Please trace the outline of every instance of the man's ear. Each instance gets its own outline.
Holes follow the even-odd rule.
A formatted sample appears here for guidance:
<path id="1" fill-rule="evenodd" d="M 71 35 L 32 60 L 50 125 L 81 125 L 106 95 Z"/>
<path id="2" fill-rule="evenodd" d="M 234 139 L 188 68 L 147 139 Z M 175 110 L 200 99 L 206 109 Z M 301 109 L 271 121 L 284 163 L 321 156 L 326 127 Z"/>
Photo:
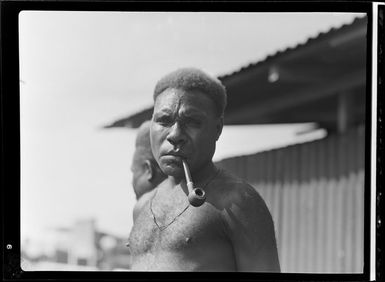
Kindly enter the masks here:
<path id="1" fill-rule="evenodd" d="M 217 124 L 216 131 L 216 141 L 218 140 L 222 132 L 224 121 L 224 119 L 223 114 L 219 119 Z"/>
<path id="2" fill-rule="evenodd" d="M 148 181 L 152 181 L 153 180 L 155 176 L 155 172 L 152 165 L 150 160 L 146 159 L 144 163 L 144 167 L 146 175 Z"/>

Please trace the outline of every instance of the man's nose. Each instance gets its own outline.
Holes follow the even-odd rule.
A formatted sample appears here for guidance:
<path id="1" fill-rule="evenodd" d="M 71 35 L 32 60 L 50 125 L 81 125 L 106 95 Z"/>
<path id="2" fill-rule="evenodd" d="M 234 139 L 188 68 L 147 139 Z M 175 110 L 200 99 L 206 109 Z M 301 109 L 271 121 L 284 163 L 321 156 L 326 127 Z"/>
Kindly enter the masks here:
<path id="1" fill-rule="evenodd" d="M 183 129 L 180 123 L 179 122 L 175 122 L 173 126 L 170 129 L 170 131 L 167 137 L 168 142 L 170 142 L 173 146 L 178 147 L 182 146 L 186 141 L 186 137 L 183 131 Z"/>

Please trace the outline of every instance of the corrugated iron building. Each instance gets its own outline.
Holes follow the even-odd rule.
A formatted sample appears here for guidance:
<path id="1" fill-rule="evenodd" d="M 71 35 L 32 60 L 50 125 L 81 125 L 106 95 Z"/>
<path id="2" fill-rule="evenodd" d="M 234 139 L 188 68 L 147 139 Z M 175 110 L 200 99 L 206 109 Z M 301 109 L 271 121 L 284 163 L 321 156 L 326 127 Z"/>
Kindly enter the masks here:
<path id="1" fill-rule="evenodd" d="M 312 272 L 361 273 L 363 269 L 364 193 L 364 179 L 365 175 L 364 164 L 364 147 L 365 137 L 364 128 L 355 128 L 342 135 L 331 135 L 324 139 L 245 156 L 226 159 L 216 164 L 247 180 L 261 194 L 270 210 L 275 224 L 276 236 L 282 272 Z"/>

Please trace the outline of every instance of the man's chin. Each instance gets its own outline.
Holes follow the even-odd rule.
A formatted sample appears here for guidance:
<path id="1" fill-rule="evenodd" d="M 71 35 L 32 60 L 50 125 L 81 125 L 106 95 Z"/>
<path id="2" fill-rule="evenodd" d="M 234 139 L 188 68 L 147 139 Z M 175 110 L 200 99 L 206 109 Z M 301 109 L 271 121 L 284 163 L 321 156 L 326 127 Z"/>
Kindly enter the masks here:
<path id="1" fill-rule="evenodd" d="M 168 162 L 161 165 L 161 170 L 162 170 L 164 174 L 169 175 L 167 176 L 179 177 L 183 176 L 184 170 L 183 172 L 183 168 L 181 164 L 176 162 Z"/>

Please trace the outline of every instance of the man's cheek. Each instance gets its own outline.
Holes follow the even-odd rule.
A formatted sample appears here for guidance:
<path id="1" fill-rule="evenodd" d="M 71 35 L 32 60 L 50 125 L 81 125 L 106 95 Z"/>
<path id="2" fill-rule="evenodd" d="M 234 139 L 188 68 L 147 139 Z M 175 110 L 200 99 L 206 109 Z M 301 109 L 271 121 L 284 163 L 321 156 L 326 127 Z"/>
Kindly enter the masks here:
<path id="1" fill-rule="evenodd" d="M 160 143 L 159 139 L 155 138 L 151 140 L 151 146 L 152 152 L 156 160 L 160 159 L 159 158 L 159 153 L 161 145 L 161 141 Z"/>

